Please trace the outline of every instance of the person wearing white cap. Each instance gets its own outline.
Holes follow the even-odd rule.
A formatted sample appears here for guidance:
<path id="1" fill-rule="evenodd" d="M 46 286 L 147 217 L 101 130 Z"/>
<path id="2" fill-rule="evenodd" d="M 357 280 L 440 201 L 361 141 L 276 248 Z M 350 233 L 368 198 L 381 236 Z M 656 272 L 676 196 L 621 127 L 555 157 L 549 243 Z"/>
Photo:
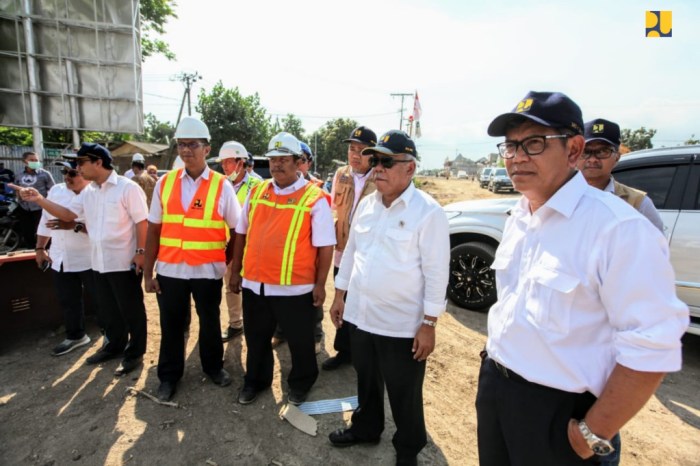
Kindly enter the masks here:
<path id="1" fill-rule="evenodd" d="M 289 390 L 288 401 L 294 405 L 304 402 L 318 375 L 314 344 L 315 306 L 322 305 L 325 299 L 325 283 L 332 259 L 332 252 L 335 241 L 332 214 L 324 193 L 318 186 L 305 180 L 298 172 L 302 153 L 300 143 L 292 134 L 282 132 L 273 137 L 267 148 L 273 180 L 267 180 L 252 188 L 236 227 L 233 262 L 230 285 L 234 292 L 243 293 L 244 332 L 248 350 L 244 385 L 238 397 L 239 404 L 253 403 L 260 392 L 272 385 L 274 363 L 271 340 L 278 321 L 287 339 L 292 359 L 292 367 L 288 377 Z"/>
<path id="2" fill-rule="evenodd" d="M 145 159 L 143 155 L 139 153 L 134 153 L 132 159 L 131 168 L 125 172 L 123 176 L 124 176 L 130 179 L 134 178 L 135 175 L 137 175 L 143 171 L 145 167 Z"/>
<path id="3" fill-rule="evenodd" d="M 228 141 L 223 144 L 219 152 L 219 156 L 217 160 L 221 165 L 224 172 L 233 185 L 239 204 L 243 205 L 251 188 L 261 181 L 249 175 L 245 169 L 245 163 L 248 158 L 247 150 L 241 143 L 234 141 Z M 228 311 L 229 319 L 227 327 L 222 334 L 222 341 L 226 342 L 243 333 L 242 300 L 242 294 L 232 292 L 229 286 L 232 262 L 229 262 L 226 273 L 224 277 L 225 295 Z"/>

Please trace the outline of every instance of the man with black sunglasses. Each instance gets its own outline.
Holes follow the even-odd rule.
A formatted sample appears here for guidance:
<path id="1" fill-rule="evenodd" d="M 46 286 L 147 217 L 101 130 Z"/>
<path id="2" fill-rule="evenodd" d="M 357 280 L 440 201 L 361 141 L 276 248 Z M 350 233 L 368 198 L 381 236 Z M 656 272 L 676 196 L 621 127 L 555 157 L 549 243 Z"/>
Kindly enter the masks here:
<path id="1" fill-rule="evenodd" d="M 378 443 L 384 428 L 384 388 L 385 384 L 396 428 L 392 441 L 396 451 L 397 465 L 417 465 L 417 456 L 427 442 L 423 408 L 422 390 L 427 359 L 434 349 L 437 319 L 445 311 L 445 297 L 449 271 L 449 236 L 447 219 L 440 205 L 427 194 L 415 188 L 412 182 L 416 169 L 417 152 L 413 141 L 404 132 L 392 130 L 382 136 L 376 146 L 362 150 L 374 172 L 377 191 L 363 200 L 358 206 L 335 283 L 336 291 L 330 314 L 336 328 L 346 327 L 350 336 L 353 365 L 357 373 L 358 407 L 353 413 L 351 427 L 337 430 L 329 435 L 330 444 L 337 447 L 346 447 L 361 443 Z"/>
<path id="2" fill-rule="evenodd" d="M 64 321 L 66 334 L 65 339 L 52 350 L 52 356 L 60 356 L 90 343 L 91 339 L 85 332 L 83 290 L 94 293 L 94 278 L 91 264 L 90 249 L 85 247 L 86 236 L 87 232 L 81 219 L 65 223 L 43 210 L 37 231 L 36 256 L 37 265 L 42 268 L 50 264 L 58 300 L 64 312 Z M 47 199 L 65 207 L 69 206 L 74 198 L 80 194 L 90 183 L 77 172 L 75 160 L 55 162 L 61 167 L 64 183 L 55 184 L 48 192 Z M 50 251 L 46 248 L 51 240 Z M 98 321 L 102 324 L 98 310 Z"/>
<path id="3" fill-rule="evenodd" d="M 664 229 L 663 222 L 651 199 L 644 192 L 618 182 L 612 177 L 611 173 L 620 157 L 620 126 L 611 121 L 600 118 L 584 123 L 584 135 L 586 144 L 582 155 L 577 162 L 577 168 L 584 176 L 587 182 L 592 186 L 620 197 L 646 217 L 663 233 Z"/>
<path id="4" fill-rule="evenodd" d="M 687 306 L 676 297 L 667 241 L 649 221 L 620 199 L 590 186 L 575 165 L 584 152 L 583 121 L 580 107 L 566 95 L 556 92 L 530 92 L 509 112 L 496 117 L 488 127 L 488 135 L 506 137 L 497 147 L 515 187 L 523 196 L 511 210 L 492 268 L 496 270 L 498 299 L 488 314 L 488 339 L 482 357 L 476 401 L 480 465 L 522 464 L 531 465 L 597 464 L 610 458 L 615 449 L 610 439 L 644 406 L 661 382 L 665 373 L 681 369 L 681 338 L 689 322 Z"/>

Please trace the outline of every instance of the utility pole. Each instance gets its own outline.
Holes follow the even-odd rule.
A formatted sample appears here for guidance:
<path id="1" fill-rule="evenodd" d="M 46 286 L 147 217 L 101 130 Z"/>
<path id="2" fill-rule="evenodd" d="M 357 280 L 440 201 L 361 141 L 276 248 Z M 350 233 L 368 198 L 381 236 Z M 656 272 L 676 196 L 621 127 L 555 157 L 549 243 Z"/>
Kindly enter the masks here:
<path id="1" fill-rule="evenodd" d="M 194 83 L 202 79 L 202 76 L 197 73 L 199 72 L 189 73 L 181 72 L 174 78 L 180 81 L 185 85 L 185 89 L 182 100 L 176 124 L 175 123 L 176 128 L 180 121 L 185 102 L 185 98 L 187 101 L 188 115 L 191 115 L 191 88 Z"/>
<path id="2" fill-rule="evenodd" d="M 404 105 L 404 101 L 405 97 L 408 97 L 413 96 L 413 93 L 391 93 L 390 95 L 393 97 L 400 97 L 401 99 L 400 118 L 400 122 L 399 129 L 402 130 L 403 119 Z"/>

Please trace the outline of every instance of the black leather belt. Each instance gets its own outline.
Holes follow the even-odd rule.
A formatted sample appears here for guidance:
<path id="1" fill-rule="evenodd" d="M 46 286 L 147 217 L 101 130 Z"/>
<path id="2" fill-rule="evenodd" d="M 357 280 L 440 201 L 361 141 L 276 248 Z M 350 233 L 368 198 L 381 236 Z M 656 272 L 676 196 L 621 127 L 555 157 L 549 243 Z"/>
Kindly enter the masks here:
<path id="1" fill-rule="evenodd" d="M 505 377 L 514 381 L 530 384 L 532 383 L 523 377 L 494 360 L 487 355 L 486 357 L 487 361 L 490 361 L 497 370 Z"/>

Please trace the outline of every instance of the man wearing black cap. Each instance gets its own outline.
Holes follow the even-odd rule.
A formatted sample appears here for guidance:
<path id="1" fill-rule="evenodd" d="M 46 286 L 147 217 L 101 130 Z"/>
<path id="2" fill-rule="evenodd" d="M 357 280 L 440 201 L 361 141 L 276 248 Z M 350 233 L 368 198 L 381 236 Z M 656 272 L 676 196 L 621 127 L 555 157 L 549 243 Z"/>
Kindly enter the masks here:
<path id="1" fill-rule="evenodd" d="M 96 293 L 101 314 L 104 320 L 107 343 L 101 349 L 86 360 L 86 364 L 97 364 L 123 355 L 123 360 L 114 372 L 114 376 L 122 376 L 140 365 L 145 351 L 147 334 L 146 313 L 141 285 L 141 273 L 143 269 L 148 213 L 144 192 L 132 181 L 114 172 L 110 151 L 98 144 L 84 142 L 77 154 L 78 172 L 86 179 L 93 182 L 79 195 L 75 197 L 67 208 L 45 199 L 35 188 L 24 188 L 19 191 L 23 199 L 37 203 L 51 214 L 64 221 L 73 221 L 77 218 L 84 218 L 90 239 L 92 268 L 95 272 Z"/>
<path id="2" fill-rule="evenodd" d="M 427 194 L 415 188 L 411 180 L 415 174 L 417 153 L 414 143 L 405 132 L 393 130 L 383 135 L 376 146 L 362 150 L 374 172 L 377 192 L 364 199 L 357 208 L 335 283 L 336 291 L 330 314 L 336 328 L 346 328 L 350 335 L 353 365 L 357 373 L 358 407 L 353 413 L 351 427 L 337 430 L 328 436 L 333 446 L 346 447 L 361 443 L 377 443 L 384 429 L 384 384 L 387 391 L 396 430 L 392 440 L 397 456 L 397 465 L 414 465 L 427 440 L 423 410 L 422 389 L 427 359 L 434 349 L 437 319 L 445 309 L 445 298 L 449 269 L 449 236 L 447 219 L 440 205 Z"/>
<path id="3" fill-rule="evenodd" d="M 334 255 L 334 277 L 337 275 L 344 249 L 348 239 L 352 218 L 359 201 L 376 190 L 373 172 L 369 164 L 369 155 L 363 155 L 363 150 L 375 146 L 377 141 L 376 133 L 365 126 L 359 126 L 353 130 L 343 142 L 348 143 L 348 165 L 340 168 L 336 171 L 331 190 L 332 209 L 336 211 L 336 218 L 335 229 L 337 242 Z M 346 328 L 341 327 L 337 329 L 334 344 L 337 354 L 322 363 L 322 370 L 334 370 L 345 364 L 351 364 L 351 354 L 349 334 Z"/>
<path id="4" fill-rule="evenodd" d="M 482 358 L 476 402 L 480 464 L 485 465 L 521 464 L 526 465 L 597 464 L 614 451 L 610 439 L 639 411 L 659 385 L 665 372 L 681 369 L 681 337 L 688 325 L 688 307 L 675 296 L 674 281 L 666 239 L 645 218 L 620 199 L 589 186 L 582 174 L 574 169 L 585 147 L 581 109 L 569 97 L 557 92 L 529 92 L 511 112 L 498 116 L 489 126 L 488 135 L 506 137 L 497 147 L 516 189 L 524 195 L 509 216 L 492 268 L 496 270 L 498 301 L 489 311 L 487 343 Z M 635 248 L 629 247 L 629 239 L 634 238 Z"/>
<path id="5" fill-rule="evenodd" d="M 42 268 L 48 263 L 51 267 L 58 300 L 63 309 L 66 338 L 52 350 L 52 356 L 60 356 L 90 343 L 91 338 L 85 333 L 83 293 L 84 289 L 92 294 L 95 288 L 89 248 L 85 248 L 85 242 L 88 238 L 84 223 L 78 219 L 72 222 L 62 222 L 43 210 L 37 231 L 36 258 L 37 265 Z M 63 206 L 69 206 L 75 197 L 89 185 L 89 181 L 83 178 L 76 169 L 76 162 L 72 160 L 55 162 L 61 167 L 64 183 L 55 184 L 48 192 L 47 199 Z M 51 240 L 50 251 L 46 248 Z"/>
<path id="6" fill-rule="evenodd" d="M 644 192 L 619 183 L 610 175 L 620 157 L 619 149 L 620 143 L 620 128 L 616 123 L 600 118 L 584 123 L 584 134 L 586 145 L 582 155 L 578 160 L 577 167 L 583 174 L 589 184 L 606 192 L 612 193 L 624 200 L 646 217 L 663 233 L 663 222 L 651 199 Z"/>

